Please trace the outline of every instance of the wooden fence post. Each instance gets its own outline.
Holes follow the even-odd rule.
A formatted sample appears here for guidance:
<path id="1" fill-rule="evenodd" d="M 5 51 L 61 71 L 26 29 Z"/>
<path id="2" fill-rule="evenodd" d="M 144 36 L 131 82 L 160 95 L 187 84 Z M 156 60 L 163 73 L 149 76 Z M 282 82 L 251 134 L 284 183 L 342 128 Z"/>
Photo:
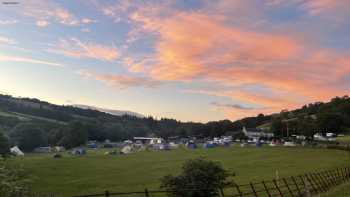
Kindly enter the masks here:
<path id="1" fill-rule="evenodd" d="M 323 186 L 324 186 L 325 190 L 325 191 L 329 190 L 329 186 L 327 181 L 326 181 L 322 175 L 322 173 L 317 172 L 317 176 L 319 177 L 321 181 Z"/>
<path id="2" fill-rule="evenodd" d="M 273 182 L 275 186 L 281 197 L 283 197 L 283 194 L 278 185 L 276 179 L 274 179 Z"/>
<path id="3" fill-rule="evenodd" d="M 145 188 L 145 197 L 149 197 L 149 192 L 147 188 Z"/>
<path id="4" fill-rule="evenodd" d="M 318 191 L 311 179 L 309 178 L 308 174 L 306 174 L 304 175 L 309 184 L 311 185 L 312 189 L 311 193 L 315 193 L 314 192 L 318 193 Z"/>
<path id="5" fill-rule="evenodd" d="M 224 192 L 222 187 L 219 188 L 219 189 L 221 196 L 221 197 L 225 197 Z"/>
<path id="6" fill-rule="evenodd" d="M 284 183 L 292 197 L 294 197 L 294 195 L 288 184 L 287 180 L 284 178 L 282 179 Z"/>
<path id="7" fill-rule="evenodd" d="M 236 188 L 237 191 L 240 197 L 243 197 L 243 195 L 240 189 L 238 184 L 235 184 Z"/>
<path id="8" fill-rule="evenodd" d="M 298 192 L 299 196 L 302 196 L 302 194 L 297 182 L 294 177 L 293 175 L 292 177 L 291 177 L 293 181 Z"/>
<path id="9" fill-rule="evenodd" d="M 105 196 L 108 197 L 110 196 L 109 191 L 107 189 L 105 192 Z"/>
<path id="10" fill-rule="evenodd" d="M 256 191 L 254 187 L 254 185 L 251 181 L 250 184 L 252 190 L 255 197 L 258 197 Z"/>
<path id="11" fill-rule="evenodd" d="M 313 181 L 316 185 L 318 189 L 317 188 L 318 192 L 320 192 L 324 191 L 324 189 L 322 185 L 319 180 L 319 179 L 316 178 L 313 173 L 310 173 L 309 175 Z"/>
<path id="12" fill-rule="evenodd" d="M 268 197 L 272 197 L 272 195 L 270 193 L 269 189 L 266 185 L 265 181 L 262 181 L 262 183 L 266 192 L 268 196 Z"/>

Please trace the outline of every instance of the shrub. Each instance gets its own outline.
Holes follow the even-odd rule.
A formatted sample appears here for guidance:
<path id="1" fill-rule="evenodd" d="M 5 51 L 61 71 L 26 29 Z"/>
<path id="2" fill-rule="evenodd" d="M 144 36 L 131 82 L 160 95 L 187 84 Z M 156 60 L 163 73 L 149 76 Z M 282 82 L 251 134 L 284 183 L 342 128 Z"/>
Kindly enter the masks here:
<path id="1" fill-rule="evenodd" d="M 27 196 L 27 195 L 29 191 L 29 180 L 26 176 L 23 170 L 17 166 L 13 166 L 8 163 L 9 162 L 5 160 L 0 157 L 0 197 L 18 197 Z"/>
<path id="2" fill-rule="evenodd" d="M 185 162 L 182 168 L 182 172 L 179 176 L 168 175 L 162 178 L 161 183 L 161 188 L 165 188 L 168 192 L 168 196 L 179 197 L 203 197 L 216 196 L 219 194 L 219 190 L 230 183 L 227 179 L 230 175 L 219 163 L 205 160 L 201 158 L 197 159 L 189 160 Z"/>

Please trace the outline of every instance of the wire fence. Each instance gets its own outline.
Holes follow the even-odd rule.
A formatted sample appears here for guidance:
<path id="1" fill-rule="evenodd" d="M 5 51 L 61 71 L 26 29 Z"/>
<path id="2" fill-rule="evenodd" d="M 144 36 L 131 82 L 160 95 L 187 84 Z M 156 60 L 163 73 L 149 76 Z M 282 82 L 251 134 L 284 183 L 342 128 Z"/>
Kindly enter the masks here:
<path id="1" fill-rule="evenodd" d="M 307 197 L 326 192 L 332 188 L 350 180 L 350 168 L 337 168 L 337 169 L 314 172 L 297 176 L 293 176 L 286 178 L 275 179 L 267 181 L 255 182 L 251 182 L 247 184 L 240 185 L 236 184 L 226 187 L 215 192 L 216 196 L 225 197 Z M 161 190 L 151 190 L 145 189 L 144 191 L 134 192 L 115 192 L 105 191 L 104 193 L 88 195 L 74 196 L 75 197 L 109 197 L 113 196 L 130 197 L 161 197 L 171 195 L 179 192 L 179 191 Z M 189 194 L 185 196 L 191 196 L 197 192 L 206 192 L 205 190 L 191 189 L 182 189 L 180 192 Z"/>

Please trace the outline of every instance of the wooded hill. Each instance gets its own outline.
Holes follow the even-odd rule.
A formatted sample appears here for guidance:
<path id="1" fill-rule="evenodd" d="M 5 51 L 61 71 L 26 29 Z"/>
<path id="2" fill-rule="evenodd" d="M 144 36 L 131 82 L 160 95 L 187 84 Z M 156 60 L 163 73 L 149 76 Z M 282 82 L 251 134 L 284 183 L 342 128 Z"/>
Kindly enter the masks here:
<path id="1" fill-rule="evenodd" d="M 243 126 L 250 128 L 258 127 L 267 131 L 274 132 L 276 136 L 286 136 L 287 130 L 289 135 L 294 134 L 302 134 L 307 136 L 311 136 L 316 132 L 330 132 L 341 133 L 350 132 L 350 98 L 347 96 L 337 97 L 326 103 L 318 102 L 306 105 L 299 109 L 289 111 L 283 110 L 279 113 L 268 115 L 259 114 L 258 116 L 245 118 L 233 122 L 229 120 L 215 121 L 206 123 L 182 122 L 172 119 L 163 118 L 159 120 L 149 117 L 118 116 L 95 110 L 89 109 L 84 109 L 72 106 L 63 106 L 51 104 L 37 99 L 23 98 L 17 98 L 6 95 L 0 95 L 0 128 L 10 139 L 10 143 L 20 145 L 24 150 L 29 151 L 38 146 L 53 145 L 63 145 L 67 147 L 73 147 L 84 143 L 88 140 L 94 140 L 103 141 L 107 139 L 114 141 L 129 139 L 135 136 L 160 136 L 165 138 L 177 136 L 182 137 L 194 136 L 199 137 L 212 137 L 235 133 L 237 131 L 241 130 Z"/>

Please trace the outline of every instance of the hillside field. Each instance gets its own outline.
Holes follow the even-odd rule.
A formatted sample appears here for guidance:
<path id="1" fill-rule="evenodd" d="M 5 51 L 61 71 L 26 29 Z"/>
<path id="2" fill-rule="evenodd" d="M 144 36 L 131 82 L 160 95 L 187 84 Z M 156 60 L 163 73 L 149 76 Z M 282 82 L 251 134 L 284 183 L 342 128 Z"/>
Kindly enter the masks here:
<path id="1" fill-rule="evenodd" d="M 268 180 L 276 177 L 276 173 L 280 177 L 296 175 L 315 170 L 330 169 L 338 167 L 349 166 L 350 162 L 350 154 L 344 151 L 322 149 L 300 148 L 272 147 L 257 148 L 253 147 L 240 147 L 236 146 L 229 148 L 217 148 L 205 150 L 201 148 L 194 150 L 189 150 L 185 148 L 180 148 L 176 150 L 160 152 L 161 151 L 145 151 L 127 155 L 104 155 L 105 149 L 93 150 L 89 150 L 87 155 L 83 156 L 73 156 L 65 153 L 62 158 L 57 159 L 53 158 L 51 154 L 28 154 L 22 158 L 16 158 L 12 161 L 19 164 L 31 175 L 34 190 L 38 192 L 58 194 L 65 196 L 69 196 L 81 194 L 87 194 L 100 193 L 107 189 L 111 191 L 143 191 L 146 187 L 150 189 L 159 189 L 160 178 L 167 174 L 176 174 L 180 172 L 182 163 L 187 160 L 193 158 L 203 157 L 207 159 L 221 162 L 226 169 L 237 174 L 234 179 L 237 183 L 242 184 L 252 181 L 260 181 L 264 179 Z"/>

